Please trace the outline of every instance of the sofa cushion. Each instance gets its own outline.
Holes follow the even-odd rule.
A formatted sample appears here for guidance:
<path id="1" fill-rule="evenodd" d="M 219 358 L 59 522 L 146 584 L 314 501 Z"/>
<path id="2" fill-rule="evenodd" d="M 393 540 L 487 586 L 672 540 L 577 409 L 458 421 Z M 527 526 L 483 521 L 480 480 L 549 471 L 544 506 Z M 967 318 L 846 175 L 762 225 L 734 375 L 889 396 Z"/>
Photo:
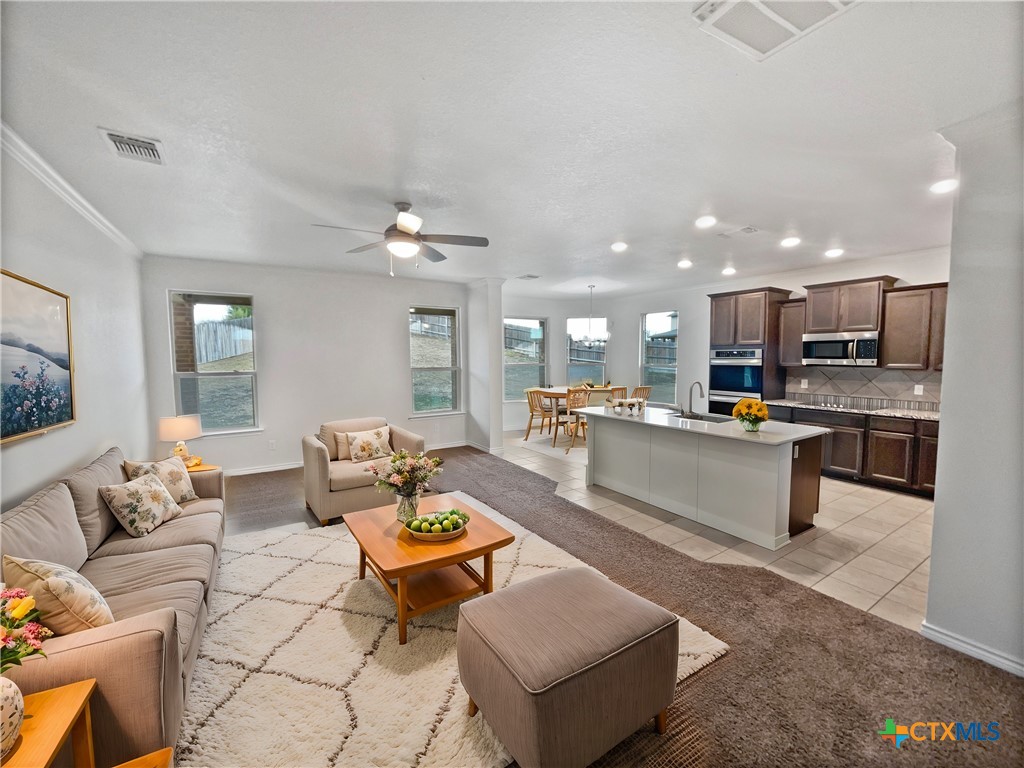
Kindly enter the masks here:
<path id="1" fill-rule="evenodd" d="M 223 515 L 224 511 L 224 503 L 223 499 L 217 498 L 198 498 L 192 501 L 188 501 L 180 504 L 182 511 L 182 516 L 186 516 L 214 512 Z"/>
<path id="2" fill-rule="evenodd" d="M 164 523 L 180 516 L 182 511 L 158 477 L 152 474 L 144 474 L 121 485 L 100 486 L 101 495 L 126 532 L 133 537 L 143 537 L 148 535 Z"/>
<path id="3" fill-rule="evenodd" d="M 181 581 L 197 581 L 207 587 L 216 564 L 216 553 L 211 545 L 196 544 L 176 548 L 144 553 L 116 555 L 91 559 L 82 568 L 82 574 L 92 582 L 108 600 L 122 594 Z"/>
<path id="4" fill-rule="evenodd" d="M 76 571 L 65 566 L 44 561 L 18 558 L 4 555 L 3 560 L 4 571 L 8 586 L 25 590 L 35 599 L 40 615 L 39 621 L 56 635 L 64 635 L 112 623 L 114 618 L 108 605 L 100 591 L 85 577 Z"/>
<path id="5" fill-rule="evenodd" d="M 370 462 L 355 463 L 349 460 L 331 462 L 328 467 L 330 486 L 330 491 L 340 491 L 369 486 L 373 485 L 377 478 L 371 473 L 365 470 L 370 466 L 389 466 L 392 457 L 388 456 L 376 461 Z"/>
<path id="6" fill-rule="evenodd" d="M 91 559 L 116 555 L 148 552 L 193 544 L 207 544 L 219 552 L 223 534 L 223 516 L 217 513 L 205 513 L 180 517 L 164 524 L 145 537 L 135 539 L 122 529 L 114 533 L 91 555 Z"/>
<path id="7" fill-rule="evenodd" d="M 180 653 L 183 659 L 188 655 L 189 645 L 193 640 L 195 627 L 204 598 L 204 585 L 197 581 L 178 581 L 172 583 L 142 588 L 111 597 L 109 601 L 114 617 L 118 620 L 126 619 L 162 608 L 169 607 L 175 610 Z"/>
<path id="8" fill-rule="evenodd" d="M 2 516 L 0 543 L 3 553 L 22 558 L 32 558 L 60 564 L 78 571 L 88 556 L 86 540 L 81 530 L 70 491 L 64 484 L 57 483 L 37 493 Z M 7 579 L 0 577 L 0 582 Z"/>
<path id="9" fill-rule="evenodd" d="M 63 481 L 68 487 L 72 496 L 81 529 L 85 537 L 88 551 L 90 555 L 113 533 L 120 528 L 119 523 L 98 492 L 100 486 L 124 483 L 128 479 L 122 465 L 125 458 L 119 448 L 114 447 L 87 466 L 78 470 Z"/>
<path id="10" fill-rule="evenodd" d="M 385 426 L 374 429 L 360 432 L 339 433 L 347 443 L 350 457 L 353 462 L 361 463 L 386 457 L 392 454 L 390 443 L 390 429 Z M 339 446 L 339 455 L 342 450 Z"/>
<path id="11" fill-rule="evenodd" d="M 351 458 L 347 451 L 347 445 L 339 454 L 339 446 L 335 437 L 336 433 L 354 432 L 370 430 L 380 427 L 387 426 L 387 421 L 382 417 L 365 417 L 353 419 L 339 420 L 325 423 L 321 425 L 318 437 L 327 447 L 330 461 L 346 460 Z"/>
<path id="12" fill-rule="evenodd" d="M 124 467 L 130 479 L 135 479 L 144 474 L 153 474 L 159 478 L 175 502 L 179 504 L 198 498 L 194 490 L 191 478 L 181 458 L 175 456 L 156 462 L 140 462 L 124 461 Z"/>

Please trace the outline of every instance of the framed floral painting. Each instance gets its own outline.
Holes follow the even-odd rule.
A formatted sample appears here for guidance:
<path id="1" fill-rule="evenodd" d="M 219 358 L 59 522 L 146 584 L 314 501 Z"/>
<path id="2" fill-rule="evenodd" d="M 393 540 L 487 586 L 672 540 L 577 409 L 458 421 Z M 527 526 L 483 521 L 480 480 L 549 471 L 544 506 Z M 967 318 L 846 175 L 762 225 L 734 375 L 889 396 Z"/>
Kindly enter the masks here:
<path id="1" fill-rule="evenodd" d="M 69 296 L 5 270 L 0 270 L 0 385 L 2 389 L 2 403 L 0 407 L 0 442 L 5 443 L 36 435 L 75 423 L 73 362 Z"/>

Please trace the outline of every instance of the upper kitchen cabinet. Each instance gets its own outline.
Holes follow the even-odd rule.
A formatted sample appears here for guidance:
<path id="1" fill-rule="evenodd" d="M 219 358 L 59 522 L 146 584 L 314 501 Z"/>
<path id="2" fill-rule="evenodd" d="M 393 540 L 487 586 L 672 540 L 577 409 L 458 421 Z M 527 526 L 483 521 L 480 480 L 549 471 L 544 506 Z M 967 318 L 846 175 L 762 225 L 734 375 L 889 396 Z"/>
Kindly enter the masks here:
<path id="1" fill-rule="evenodd" d="M 790 291 L 776 288 L 762 288 L 754 290 L 711 295 L 711 324 L 710 343 L 712 347 L 745 346 L 763 346 L 770 343 L 769 338 L 774 337 L 777 326 L 777 305 L 789 297 Z"/>
<path id="2" fill-rule="evenodd" d="M 942 362 L 947 284 L 936 284 L 888 290 L 884 292 L 884 332 L 882 336 L 881 366 L 887 368 L 920 370 L 941 368 Z"/>
<path id="3" fill-rule="evenodd" d="M 820 333 L 858 331 L 879 331 L 882 312 L 882 291 L 894 286 L 897 279 L 888 275 L 864 279 L 807 286 L 805 333 Z"/>
<path id="4" fill-rule="evenodd" d="M 804 332 L 806 301 L 802 300 L 781 303 L 780 313 L 779 366 L 801 366 L 803 350 L 802 336 Z"/>

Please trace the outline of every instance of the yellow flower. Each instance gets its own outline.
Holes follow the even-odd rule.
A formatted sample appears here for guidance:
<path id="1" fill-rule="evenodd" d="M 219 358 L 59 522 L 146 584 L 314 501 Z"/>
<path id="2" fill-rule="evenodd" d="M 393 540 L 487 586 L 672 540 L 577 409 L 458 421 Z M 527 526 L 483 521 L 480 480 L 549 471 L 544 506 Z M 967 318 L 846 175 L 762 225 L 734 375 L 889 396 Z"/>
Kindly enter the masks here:
<path id="1" fill-rule="evenodd" d="M 14 598 L 8 605 L 10 616 L 16 620 L 20 620 L 35 608 L 36 602 L 33 597 L 29 596 L 23 599 Z M 17 605 L 12 609 L 10 609 L 10 604 L 17 602 Z"/>

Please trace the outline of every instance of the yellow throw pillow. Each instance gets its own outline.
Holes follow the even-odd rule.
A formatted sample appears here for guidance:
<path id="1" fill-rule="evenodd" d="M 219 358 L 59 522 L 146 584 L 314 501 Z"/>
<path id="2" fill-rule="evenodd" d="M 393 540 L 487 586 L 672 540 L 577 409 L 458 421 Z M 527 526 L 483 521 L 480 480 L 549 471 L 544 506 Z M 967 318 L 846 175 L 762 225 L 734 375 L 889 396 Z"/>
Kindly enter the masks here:
<path id="1" fill-rule="evenodd" d="M 175 456 L 164 460 L 153 462 L 139 462 L 125 461 L 124 466 L 129 479 L 136 479 L 144 474 L 152 474 L 159 478 L 170 494 L 173 500 L 179 504 L 199 498 L 193 488 L 190 476 L 183 461 L 180 457 Z"/>
<path id="2" fill-rule="evenodd" d="M 24 589 L 35 598 L 37 607 L 41 615 L 40 622 L 57 635 L 64 635 L 112 623 L 115 619 L 105 599 L 84 576 L 65 566 L 43 561 L 24 559 L 3 555 L 3 571 L 8 587 Z"/>
<path id="3" fill-rule="evenodd" d="M 173 499 L 159 478 L 153 474 L 142 474 L 141 476 L 122 485 L 100 486 L 98 490 L 113 513 L 128 533 L 134 537 L 145 537 L 163 523 L 179 516 L 183 511 Z"/>
<path id="4" fill-rule="evenodd" d="M 390 430 L 388 426 L 361 432 L 345 433 L 347 442 L 353 463 L 359 463 L 383 458 L 392 455 L 390 444 Z"/>

